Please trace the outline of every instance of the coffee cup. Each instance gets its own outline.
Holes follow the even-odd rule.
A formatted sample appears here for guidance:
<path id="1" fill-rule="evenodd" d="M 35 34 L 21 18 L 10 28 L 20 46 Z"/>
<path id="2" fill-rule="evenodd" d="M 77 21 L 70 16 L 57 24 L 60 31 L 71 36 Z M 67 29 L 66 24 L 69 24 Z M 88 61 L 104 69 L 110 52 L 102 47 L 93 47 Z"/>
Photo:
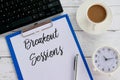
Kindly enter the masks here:
<path id="1" fill-rule="evenodd" d="M 90 27 L 93 29 L 91 30 L 95 30 L 96 26 L 97 25 L 102 24 L 105 20 L 107 16 L 107 12 L 106 7 L 103 6 L 105 5 L 99 4 L 94 4 L 89 7 L 88 8 L 86 15 L 86 17 L 88 21 L 90 24 L 89 28 Z"/>
<path id="2" fill-rule="evenodd" d="M 108 29 L 110 24 L 112 20 L 112 16 L 110 8 L 104 3 L 99 1 L 94 1 L 91 0 L 87 1 L 81 5 L 78 9 L 76 18 L 77 20 L 78 25 L 86 32 L 94 34 L 98 34 L 103 32 L 107 30 Z"/>

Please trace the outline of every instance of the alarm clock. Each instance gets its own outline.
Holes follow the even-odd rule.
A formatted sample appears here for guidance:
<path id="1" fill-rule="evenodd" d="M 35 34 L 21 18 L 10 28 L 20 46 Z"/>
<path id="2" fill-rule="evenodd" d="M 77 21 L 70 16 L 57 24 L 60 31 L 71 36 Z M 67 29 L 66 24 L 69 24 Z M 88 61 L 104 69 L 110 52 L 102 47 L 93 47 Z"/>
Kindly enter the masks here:
<path id="1" fill-rule="evenodd" d="M 110 74 L 114 72 L 118 69 L 119 65 L 119 58 L 120 56 L 118 50 L 112 47 L 106 46 L 104 46 L 99 48 L 94 52 L 93 57 L 93 64 L 95 68 L 95 72 L 97 70 L 98 71 L 106 74 L 110 73 Z"/>

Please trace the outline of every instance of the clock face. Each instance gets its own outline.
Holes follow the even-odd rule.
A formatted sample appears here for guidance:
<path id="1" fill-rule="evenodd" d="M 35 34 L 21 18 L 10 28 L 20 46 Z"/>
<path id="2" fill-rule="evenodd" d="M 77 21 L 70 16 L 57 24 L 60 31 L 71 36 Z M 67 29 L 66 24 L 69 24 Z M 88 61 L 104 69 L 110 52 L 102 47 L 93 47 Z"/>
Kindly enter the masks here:
<path id="1" fill-rule="evenodd" d="M 98 70 L 102 71 L 103 72 L 107 73 L 115 71 L 118 67 L 118 62 L 119 62 L 118 58 L 118 54 L 119 54 L 116 50 L 110 47 L 103 47 L 98 49 L 93 57 L 94 57 L 94 61 L 93 61 Z"/>

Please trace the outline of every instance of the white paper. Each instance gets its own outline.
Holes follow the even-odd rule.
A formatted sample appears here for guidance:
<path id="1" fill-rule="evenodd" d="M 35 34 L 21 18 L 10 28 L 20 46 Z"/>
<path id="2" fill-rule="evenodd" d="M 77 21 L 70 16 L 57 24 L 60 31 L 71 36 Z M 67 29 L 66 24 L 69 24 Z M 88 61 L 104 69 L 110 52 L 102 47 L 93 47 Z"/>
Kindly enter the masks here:
<path id="1" fill-rule="evenodd" d="M 74 56 L 77 54 L 80 54 L 74 39 L 69 27 L 68 22 L 67 24 L 66 18 L 62 18 L 60 19 L 52 22 L 54 26 L 50 28 L 40 32 L 33 35 L 31 35 L 27 37 L 22 37 L 22 35 L 20 34 L 10 39 L 12 43 L 15 53 L 20 69 L 24 80 L 73 80 L 74 78 L 74 69 L 73 71 L 74 63 Z M 26 46 L 29 48 L 25 48 L 25 44 L 24 42 L 25 40 L 27 45 L 28 43 L 27 42 L 26 40 L 31 40 L 40 39 L 43 35 L 44 32 L 44 35 L 48 35 L 51 34 L 56 33 L 57 38 L 44 42 L 45 43 L 40 43 L 37 45 L 29 47 L 28 45 Z M 85 67 L 81 56 L 79 55 L 78 68 L 78 80 L 90 80 L 89 76 Z M 52 58 L 48 57 L 47 60 L 42 62 L 42 61 L 44 58 L 43 57 L 39 57 L 40 62 L 39 60 L 38 62 L 37 60 L 36 65 L 33 61 L 34 65 L 31 65 L 32 61 L 32 60 L 29 59 L 35 59 L 35 56 L 40 56 L 45 52 L 49 52 L 54 49 L 57 48 L 59 53 L 59 55 L 54 55 Z M 32 57 L 30 56 L 32 53 Z M 30 46 L 30 43 L 29 44 Z M 33 55 L 34 54 L 36 55 Z"/>

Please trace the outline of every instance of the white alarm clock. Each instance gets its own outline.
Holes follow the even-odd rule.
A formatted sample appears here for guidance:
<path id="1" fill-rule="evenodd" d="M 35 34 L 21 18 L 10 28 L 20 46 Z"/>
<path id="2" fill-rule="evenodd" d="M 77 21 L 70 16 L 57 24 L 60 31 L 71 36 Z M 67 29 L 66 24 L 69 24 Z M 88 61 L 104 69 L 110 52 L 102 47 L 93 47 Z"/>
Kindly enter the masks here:
<path id="1" fill-rule="evenodd" d="M 114 72 L 118 69 L 119 65 L 119 58 L 120 56 L 118 50 L 117 50 L 114 48 L 108 46 L 105 46 L 98 48 L 93 55 L 93 64 L 95 68 L 95 70 L 96 70 L 103 73 L 107 74 L 110 73 L 110 74 Z"/>

